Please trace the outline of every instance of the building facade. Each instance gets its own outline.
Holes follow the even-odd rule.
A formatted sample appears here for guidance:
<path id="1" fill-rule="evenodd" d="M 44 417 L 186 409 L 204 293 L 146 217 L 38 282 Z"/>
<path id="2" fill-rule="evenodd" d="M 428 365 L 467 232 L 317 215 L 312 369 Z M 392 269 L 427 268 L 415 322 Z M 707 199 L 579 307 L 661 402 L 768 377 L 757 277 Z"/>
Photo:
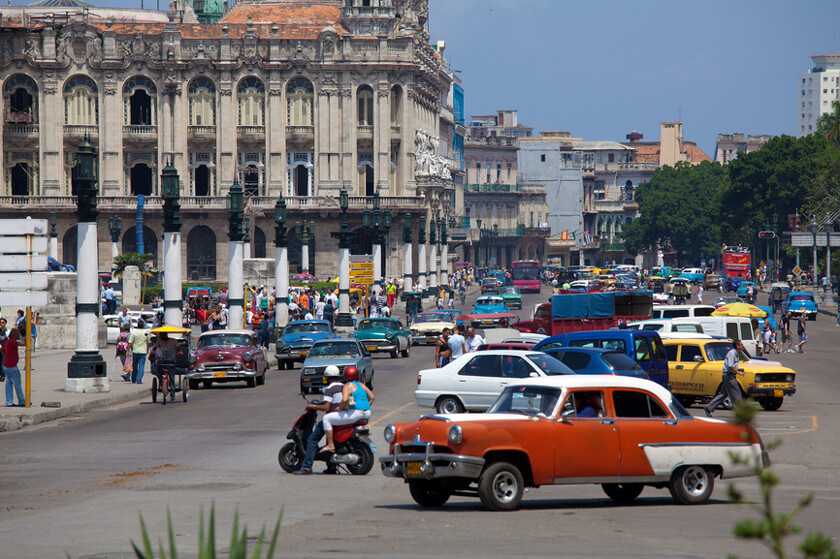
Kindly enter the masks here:
<path id="1" fill-rule="evenodd" d="M 189 279 L 226 280 L 227 240 L 226 194 L 234 181 L 244 186 L 253 257 L 273 254 L 273 207 L 278 196 L 286 197 L 291 225 L 300 222 L 313 228 L 309 270 L 335 276 L 336 241 L 329 235 L 338 228 L 339 192 L 349 192 L 351 226 L 358 231 L 353 253 L 370 254 L 371 233 L 361 226 L 362 210 L 370 207 L 375 193 L 392 213 L 393 226 L 386 242 L 386 275 L 402 275 L 402 224 L 410 211 L 416 231 L 419 214 L 437 220 L 452 213 L 452 110 L 448 98 L 451 80 L 441 53 L 429 44 L 427 1 L 383 0 L 239 2 L 219 19 L 217 3 L 188 4 L 175 0 L 167 13 L 121 9 L 83 8 L 5 8 L 0 23 L 0 60 L 3 178 L 0 194 L 0 215 L 44 217 L 52 210 L 58 212 L 60 255 L 70 264 L 75 260 L 75 213 L 72 171 L 77 146 L 86 137 L 99 151 L 100 206 L 103 216 L 120 216 L 126 225 L 120 243 L 123 250 L 136 248 L 135 218 L 139 195 L 145 198 L 144 238 L 154 254 L 161 252 L 162 226 L 159 174 L 166 163 L 174 164 L 181 181 L 185 276 Z M 291 267 L 301 269 L 299 231 L 290 231 Z M 102 227 L 100 263 L 106 269 L 111 261 L 109 232 Z M 417 270 L 417 247 L 411 257 Z"/>
<path id="2" fill-rule="evenodd" d="M 832 101 L 840 100 L 840 53 L 811 56 L 814 66 L 805 73 L 799 74 L 797 122 L 797 137 L 805 136 L 817 131 L 817 122 L 822 115 L 832 111 Z"/>
<path id="3" fill-rule="evenodd" d="M 772 137 L 772 135 L 750 135 L 746 136 L 742 133 L 735 133 L 731 134 L 719 134 L 717 139 L 714 161 L 721 164 L 726 164 L 735 159 L 739 153 L 750 153 L 761 149 Z"/>

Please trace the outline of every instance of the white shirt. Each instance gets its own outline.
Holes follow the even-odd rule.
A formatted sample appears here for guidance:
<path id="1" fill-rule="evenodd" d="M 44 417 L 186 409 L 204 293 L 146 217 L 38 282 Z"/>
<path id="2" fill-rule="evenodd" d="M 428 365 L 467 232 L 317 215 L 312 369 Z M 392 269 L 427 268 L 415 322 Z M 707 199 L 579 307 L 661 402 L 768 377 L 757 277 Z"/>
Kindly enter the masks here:
<path id="1" fill-rule="evenodd" d="M 484 344 L 485 341 L 477 332 L 474 337 L 466 339 L 465 346 L 468 353 L 476 351 L 480 345 Z"/>
<path id="2" fill-rule="evenodd" d="M 323 319 L 324 313 L 325 303 L 322 301 L 320 301 L 316 303 L 315 307 L 316 311 L 316 315 L 318 319 Z"/>
<path id="3" fill-rule="evenodd" d="M 246 324 L 250 324 L 249 325 L 252 323 L 253 313 L 254 315 L 253 311 L 249 310 L 248 310 L 246 314 Z"/>

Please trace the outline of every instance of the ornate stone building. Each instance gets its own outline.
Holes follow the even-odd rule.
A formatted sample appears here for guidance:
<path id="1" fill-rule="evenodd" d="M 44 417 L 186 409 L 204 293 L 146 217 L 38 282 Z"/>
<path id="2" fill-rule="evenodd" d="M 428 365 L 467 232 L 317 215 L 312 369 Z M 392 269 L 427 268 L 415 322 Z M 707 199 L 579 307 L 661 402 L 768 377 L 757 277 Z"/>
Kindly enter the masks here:
<path id="1" fill-rule="evenodd" d="M 226 279 L 227 241 L 226 193 L 234 181 L 244 185 L 254 258 L 273 254 L 273 206 L 281 193 L 288 201 L 290 226 L 299 221 L 314 226 L 314 250 L 310 250 L 310 270 L 335 276 L 336 245 L 329 233 L 338 229 L 338 200 L 341 189 L 349 191 L 351 222 L 358 232 L 354 254 L 370 253 L 370 233 L 360 225 L 375 192 L 394 218 L 385 248 L 386 274 L 397 277 L 402 272 L 402 224 L 408 211 L 416 230 L 419 214 L 445 219 L 451 211 L 452 183 L 446 138 L 451 138 L 451 107 L 446 106 L 451 80 L 442 55 L 430 45 L 427 28 L 428 0 L 376 0 L 239 2 L 217 22 L 181 0 L 172 1 L 168 13 L 107 8 L 4 8 L 0 22 L 0 152 L 3 164 L 0 217 L 46 217 L 51 210 L 58 211 L 59 260 L 75 261 L 75 211 L 72 181 L 73 155 L 84 137 L 98 148 L 101 217 L 120 216 L 126 225 L 121 235 L 122 251 L 136 248 L 135 219 L 139 194 L 145 196 L 144 244 L 157 254 L 162 235 L 159 174 L 167 162 L 174 164 L 181 181 L 185 276 L 190 279 Z M 100 226 L 100 266 L 107 269 L 111 260 L 109 230 Z M 300 269 L 300 240 L 294 230 L 290 233 L 290 262 Z"/>

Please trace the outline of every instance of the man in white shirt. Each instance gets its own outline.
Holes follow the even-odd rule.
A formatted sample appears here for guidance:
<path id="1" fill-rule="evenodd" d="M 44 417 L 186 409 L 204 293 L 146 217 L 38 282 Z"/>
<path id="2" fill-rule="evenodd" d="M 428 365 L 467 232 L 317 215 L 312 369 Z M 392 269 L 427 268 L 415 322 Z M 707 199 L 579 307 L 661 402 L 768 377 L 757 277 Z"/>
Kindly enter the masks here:
<path id="1" fill-rule="evenodd" d="M 477 334 L 474 327 L 470 326 L 467 329 L 467 337 L 465 343 L 465 348 L 467 353 L 473 352 L 477 351 L 478 347 L 485 343 L 485 340 L 481 336 Z"/>
<path id="2" fill-rule="evenodd" d="M 315 305 L 316 314 L 316 318 L 320 320 L 323 320 L 324 316 L 324 309 L 326 305 L 324 301 L 319 300 Z"/>
<path id="3" fill-rule="evenodd" d="M 221 305 L 220 317 L 219 321 L 222 329 L 226 329 L 227 327 L 229 316 L 229 312 L 225 304 Z"/>

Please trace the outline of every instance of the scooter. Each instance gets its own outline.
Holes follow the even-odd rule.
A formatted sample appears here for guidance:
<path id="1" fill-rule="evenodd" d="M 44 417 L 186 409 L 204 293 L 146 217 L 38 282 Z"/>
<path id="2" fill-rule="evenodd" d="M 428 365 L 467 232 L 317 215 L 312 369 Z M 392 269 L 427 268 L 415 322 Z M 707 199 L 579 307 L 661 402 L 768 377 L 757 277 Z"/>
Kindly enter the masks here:
<path id="1" fill-rule="evenodd" d="M 346 471 L 354 475 L 367 475 L 374 465 L 374 457 L 366 419 L 353 424 L 335 426 L 333 435 L 336 452 L 320 451 L 315 455 L 315 461 L 322 461 L 337 469 Z M 285 472 L 290 473 L 299 470 L 304 459 L 308 439 L 317 423 L 317 410 L 307 409 L 299 417 L 285 438 L 292 440 L 280 449 L 278 456 L 279 465 Z M 319 400 L 311 403 L 321 403 Z"/>

